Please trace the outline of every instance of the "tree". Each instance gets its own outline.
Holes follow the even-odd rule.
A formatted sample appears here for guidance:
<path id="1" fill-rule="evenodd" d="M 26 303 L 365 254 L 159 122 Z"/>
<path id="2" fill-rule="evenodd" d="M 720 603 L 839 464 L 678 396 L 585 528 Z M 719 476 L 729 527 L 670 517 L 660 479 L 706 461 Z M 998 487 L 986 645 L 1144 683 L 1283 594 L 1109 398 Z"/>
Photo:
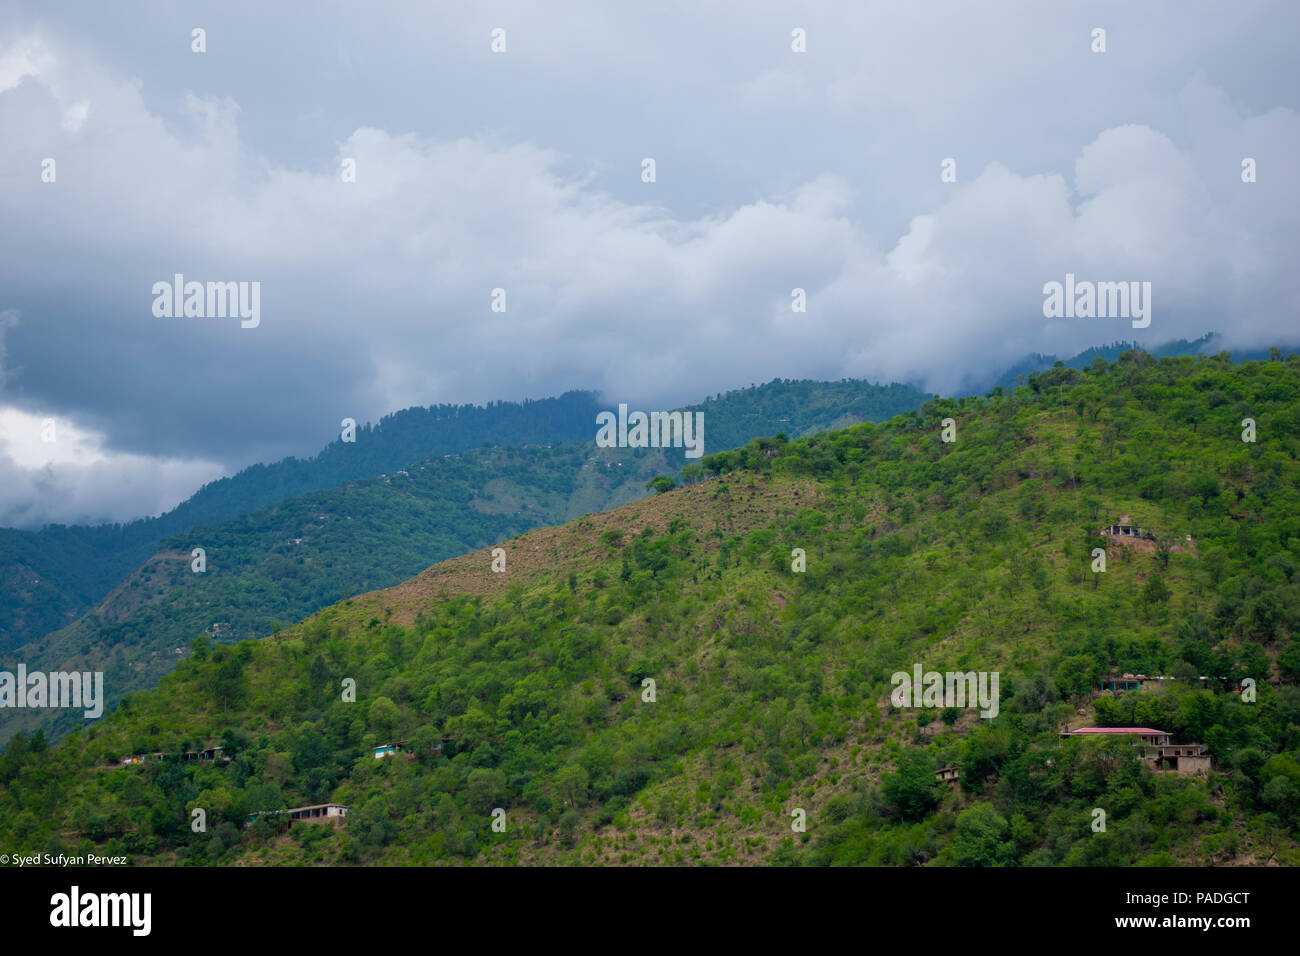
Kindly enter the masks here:
<path id="1" fill-rule="evenodd" d="M 400 715 L 397 707 L 390 698 L 381 696 L 375 699 L 368 712 L 369 727 L 382 734 L 391 734 L 397 724 Z"/>
<path id="2" fill-rule="evenodd" d="M 1014 862 L 1014 845 L 1009 841 L 1010 829 L 1008 822 L 989 803 L 981 802 L 958 814 L 954 833 L 948 849 L 954 863 L 959 866 L 998 866 Z"/>
<path id="3" fill-rule="evenodd" d="M 1142 593 L 1142 601 L 1150 606 L 1168 601 L 1170 597 L 1170 591 L 1161 577 L 1153 574 L 1148 579 Z"/>
<path id="4" fill-rule="evenodd" d="M 325 738 L 315 727 L 308 724 L 301 728 L 297 745 L 294 749 L 292 759 L 294 770 L 301 775 L 310 770 L 322 767 L 328 763 L 331 757 L 331 750 Z"/>
<path id="5" fill-rule="evenodd" d="M 905 820 L 918 820 L 926 816 L 933 808 L 937 802 L 936 782 L 932 771 L 924 757 L 919 754 L 912 754 L 905 759 L 897 773 L 885 773 L 882 780 L 882 791 L 885 799 L 899 817 Z"/>
<path id="6" fill-rule="evenodd" d="M 559 770 L 556 775 L 554 785 L 556 794 L 559 799 L 573 807 L 581 800 L 586 800 L 589 784 L 589 777 L 587 771 L 578 764 L 569 764 Z"/>
<path id="7" fill-rule="evenodd" d="M 647 483 L 646 487 L 651 490 L 657 493 L 663 493 L 671 490 L 677 487 L 676 483 L 671 477 L 664 475 L 658 475 Z"/>
<path id="8" fill-rule="evenodd" d="M 1167 570 L 1172 552 L 1172 549 L 1177 540 L 1176 536 L 1168 535 L 1160 535 L 1157 540 L 1157 545 L 1156 556 L 1162 570 Z"/>
<path id="9" fill-rule="evenodd" d="M 1057 690 L 1062 696 L 1071 695 L 1077 697 L 1087 694 L 1098 681 L 1100 669 L 1094 659 L 1087 655 L 1073 655 L 1061 661 L 1054 674 L 1054 680 Z"/>
<path id="10" fill-rule="evenodd" d="M 440 735 L 435 727 L 430 724 L 422 724 L 413 732 L 410 743 L 411 750 L 418 758 L 423 759 L 434 757 L 439 753 L 441 745 Z"/>
<path id="11" fill-rule="evenodd" d="M 1300 679 L 1300 638 L 1293 637 L 1285 649 L 1277 656 L 1276 663 L 1284 679 L 1294 682 Z"/>
<path id="12" fill-rule="evenodd" d="M 477 768 L 470 772 L 467 781 L 467 795 L 470 808 L 481 814 L 489 814 L 506 795 L 507 784 L 504 772 L 499 769 Z"/>

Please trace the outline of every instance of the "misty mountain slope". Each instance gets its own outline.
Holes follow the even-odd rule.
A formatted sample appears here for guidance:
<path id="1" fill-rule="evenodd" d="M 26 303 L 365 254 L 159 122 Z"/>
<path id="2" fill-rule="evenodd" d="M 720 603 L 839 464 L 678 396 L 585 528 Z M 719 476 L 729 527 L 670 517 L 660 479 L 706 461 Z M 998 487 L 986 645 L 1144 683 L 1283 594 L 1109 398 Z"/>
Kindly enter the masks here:
<path id="1" fill-rule="evenodd" d="M 0 759 L 0 842 L 15 849 L 98 849 L 162 863 L 589 863 L 1051 865 L 1296 862 L 1300 820 L 1300 489 L 1300 359 L 1232 366 L 1223 358 L 1153 360 L 1130 351 L 1116 365 L 1038 375 L 1012 396 L 927 402 L 917 413 L 802 440 L 767 439 L 704 459 L 709 480 L 505 542 L 506 571 L 493 573 L 488 550 L 452 559 L 395 588 L 347 599 L 268 640 L 198 650 L 152 691 L 132 696 L 117 712 L 38 755 L 17 739 Z M 999 674 L 998 713 L 987 720 L 964 708 L 894 708 L 890 675 L 917 667 Z M 1061 739 L 1059 730 L 1089 722 L 1156 727 L 1208 747 L 1216 766 L 1209 779 L 1153 773 L 1125 740 Z M 346 828 L 293 827 L 249 814 L 330 800 L 350 807 Z M 235 757 L 229 764 L 156 763 L 107 770 L 128 753 L 179 752 L 221 740 Z M 1101 675 L 1128 671 L 1179 676 L 1165 692 L 1090 698 Z M 1106 541 L 1097 530 L 1126 516 L 1156 534 L 1152 542 Z M 412 759 L 374 760 L 372 747 L 400 739 Z M 208 812 L 208 831 L 193 834 L 187 822 L 197 806 Z M 933 771 L 955 765 L 958 785 L 940 786 Z M 1253 702 L 1233 690 L 1247 677 L 1259 684 Z M 1255 419 L 1258 441 L 1242 442 L 1242 417 Z M 1108 813 L 1104 834 L 1090 827 L 1097 807 Z M 1106 548 L 1106 571 L 1092 571 L 1096 547 Z M 955 420 L 955 441 L 943 441 L 942 419 Z M 795 548 L 806 552 L 806 571 L 792 570 Z M 492 829 L 494 809 L 505 810 L 505 832 Z M 807 832 L 791 832 L 801 810 Z"/>
<path id="2" fill-rule="evenodd" d="M 1157 358 L 1205 354 L 1218 350 L 1215 346 L 1216 334 L 1208 333 L 1194 340 L 1179 339 L 1156 346 L 1141 347 L 1137 343 L 1120 341 L 1087 349 L 1061 361 L 1064 366 L 1076 369 L 1085 369 L 1097 358 L 1114 363 L 1123 352 L 1138 348 Z M 1028 377 L 1052 368 L 1058 359 L 1055 355 L 1034 354 L 1026 357 L 1006 370 L 997 378 L 980 382 L 969 391 L 973 394 L 984 394 L 999 388 L 1009 391 L 1024 384 Z M 1267 357 L 1239 354 L 1234 357 L 1239 362 L 1250 358 Z"/>
<path id="3" fill-rule="evenodd" d="M 109 706 L 128 693 L 154 685 L 188 651 L 192 638 L 206 633 L 219 643 L 265 637 L 281 622 L 291 622 L 349 595 L 399 583 L 433 562 L 499 541 L 527 528 L 568 519 L 576 509 L 597 510 L 622 504 L 647 494 L 646 481 L 673 467 L 659 450 L 603 449 L 570 445 L 551 448 L 482 449 L 414 464 L 395 473 L 297 497 L 260 511 L 165 540 L 155 554 L 87 614 L 72 625 L 17 650 L 29 669 L 104 671 Z M 9 712 L 0 726 L 0 739 L 41 725 L 54 735 L 80 725 L 78 715 L 53 711 Z M 193 571 L 193 548 L 204 548 L 205 571 Z"/>
<path id="4" fill-rule="evenodd" d="M 16 657 L 33 669 L 105 671 L 111 704 L 125 694 L 148 687 L 172 667 L 194 637 L 203 632 L 224 643 L 269 635 L 277 622 L 293 621 L 349 594 L 397 583 L 429 564 L 541 524 L 558 523 L 646 496 L 645 482 L 656 473 L 674 473 L 689 461 L 680 450 L 599 449 L 589 442 L 581 445 L 475 450 L 410 466 L 379 478 L 288 500 L 273 507 L 168 539 L 102 601 L 70 625 L 16 649 Z M 765 385 L 730 392 L 687 410 L 703 412 L 705 448 L 725 448 L 762 432 L 783 429 L 798 435 L 867 416 L 885 417 L 916 406 L 925 396 L 903 385 L 877 386 L 855 380 L 834 382 L 775 380 Z M 79 725 L 73 714 L 30 712 L 9 716 L 0 727 L 0 741 L 40 726 L 55 736 Z M 395 417 L 406 425 L 384 424 L 390 445 L 394 431 L 414 442 L 439 419 L 413 408 Z M 345 454 L 355 446 L 372 461 L 385 456 L 368 450 L 367 431 L 361 430 L 356 446 L 336 443 L 321 458 Z M 211 565 L 202 575 L 191 572 L 191 550 L 203 546 Z M 594 437 L 594 413 L 584 435 Z"/>
<path id="5" fill-rule="evenodd" d="M 456 453 L 483 445 L 542 444 L 585 439 L 599 407 L 595 393 L 573 391 L 559 397 L 533 401 L 405 409 L 384 417 L 377 425 L 358 425 L 355 442 L 333 441 L 312 459 L 287 458 L 269 465 L 257 464 L 208 484 L 167 514 L 119 525 L 87 526 L 51 526 L 38 531 L 0 529 L 0 649 L 10 649 L 72 622 L 156 551 L 163 538 L 264 508 L 293 497 L 385 472 L 431 456 Z"/>
<path id="6" fill-rule="evenodd" d="M 0 650 L 14 648 L 72 623 L 157 552 L 164 538 L 265 508 L 300 495 L 406 467 L 410 463 L 485 446 L 542 445 L 594 440 L 596 413 L 609 408 L 594 392 L 570 391 L 557 398 L 472 405 L 409 408 L 384 417 L 377 425 L 359 425 L 355 442 L 333 441 L 312 459 L 288 458 L 270 465 L 256 465 L 209 484 L 166 515 L 120 525 L 90 527 L 51 527 L 35 532 L 0 528 Z M 795 436 L 855 421 L 881 420 L 918 405 L 926 396 L 903 385 L 878 386 L 858 379 L 831 383 L 775 380 L 765 385 L 726 393 L 691 410 L 706 410 L 706 449 L 724 449 L 782 429 Z M 597 496 L 589 511 L 611 504 Z"/>

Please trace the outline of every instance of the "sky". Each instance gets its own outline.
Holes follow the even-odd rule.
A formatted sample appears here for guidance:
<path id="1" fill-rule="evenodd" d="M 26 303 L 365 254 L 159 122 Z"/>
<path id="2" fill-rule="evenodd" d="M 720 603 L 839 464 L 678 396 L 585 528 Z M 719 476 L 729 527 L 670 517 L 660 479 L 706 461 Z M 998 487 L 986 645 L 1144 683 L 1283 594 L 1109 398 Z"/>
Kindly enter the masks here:
<path id="1" fill-rule="evenodd" d="M 1297 344 L 1300 75 L 1291 46 L 1300 18 L 1296 2 L 710 2 L 210 2 L 0 3 L 0 527 L 126 519 L 166 511 L 210 479 L 289 454 L 310 455 L 338 435 L 343 417 L 366 421 L 410 405 L 535 398 L 588 387 L 637 409 L 669 408 L 776 377 L 908 381 L 935 393 L 953 392 L 1034 352 L 1063 355 L 1124 338 L 1153 346 L 1214 331 L 1236 349 Z M 1044 285 L 1077 280 L 1150 283 L 1150 326 L 1135 329 L 1128 318 L 1044 316 Z M 258 283 L 258 320 L 159 314 L 155 284 L 187 281 Z"/>

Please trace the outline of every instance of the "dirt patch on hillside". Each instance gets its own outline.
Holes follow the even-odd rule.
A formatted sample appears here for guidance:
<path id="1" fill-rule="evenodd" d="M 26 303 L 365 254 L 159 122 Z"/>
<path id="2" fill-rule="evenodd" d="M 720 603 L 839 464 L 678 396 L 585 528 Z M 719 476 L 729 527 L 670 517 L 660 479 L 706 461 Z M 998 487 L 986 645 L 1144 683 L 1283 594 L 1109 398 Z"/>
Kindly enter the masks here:
<path id="1" fill-rule="evenodd" d="M 793 512 L 816 506 L 821 495 L 816 483 L 808 479 L 757 477 L 752 485 L 747 477 L 717 478 L 646 498 L 614 510 L 590 515 L 561 526 L 536 529 L 514 539 L 439 563 L 398 586 L 357 596 L 351 603 L 391 612 L 393 621 L 410 627 L 419 611 L 454 596 L 501 596 L 516 582 L 563 584 L 571 571 L 584 580 L 592 563 L 606 559 L 612 551 L 599 537 L 607 531 L 621 532 L 623 547 L 649 526 L 661 535 L 675 518 L 683 519 L 697 534 L 704 551 L 717 547 L 716 529 L 729 536 L 768 526 L 781 511 Z M 505 551 L 505 572 L 492 571 L 495 547 Z"/>
<path id="2" fill-rule="evenodd" d="M 1108 549 L 1111 545 L 1128 549 L 1138 553 L 1153 554 L 1157 552 L 1157 542 L 1149 539 L 1113 534 L 1104 534 L 1100 536 L 1106 539 Z M 1170 546 L 1170 553 L 1195 553 L 1195 541 L 1185 537 Z"/>

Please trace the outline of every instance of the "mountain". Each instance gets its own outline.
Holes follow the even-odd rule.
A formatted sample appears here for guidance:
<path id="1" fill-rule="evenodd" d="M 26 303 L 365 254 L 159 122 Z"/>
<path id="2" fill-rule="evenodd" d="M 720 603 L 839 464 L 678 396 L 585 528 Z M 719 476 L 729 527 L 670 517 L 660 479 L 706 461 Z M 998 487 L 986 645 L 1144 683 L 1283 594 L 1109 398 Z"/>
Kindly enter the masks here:
<path id="1" fill-rule="evenodd" d="M 410 464 L 407 469 L 292 498 L 275 506 L 163 540 L 157 553 L 133 572 L 88 613 L 69 626 L 20 648 L 16 655 L 31 670 L 103 670 L 109 708 L 126 694 L 152 685 L 187 653 L 194 638 L 205 633 L 221 644 L 257 638 L 349 595 L 397 584 L 436 561 L 493 544 L 526 529 L 626 503 L 645 495 L 647 480 L 674 468 L 657 449 L 597 449 L 586 444 L 538 448 L 482 449 Z M 72 713 L 37 710 L 9 715 L 0 738 L 41 726 L 56 736 L 80 722 Z M 193 570 L 193 549 L 203 548 L 203 573 Z"/>
<path id="2" fill-rule="evenodd" d="M 558 523 L 648 495 L 647 481 L 659 473 L 677 473 L 686 462 L 680 450 L 596 448 L 593 413 L 581 445 L 478 449 L 407 464 L 395 472 L 288 499 L 276 505 L 161 540 L 154 553 L 76 621 L 17 648 L 13 655 L 30 669 L 104 671 L 111 705 L 127 693 L 150 686 L 176 663 L 195 636 L 206 632 L 222 644 L 271 634 L 278 622 L 296 620 L 347 595 L 396 584 L 434 562 L 496 542 L 533 526 Z M 726 448 L 712 437 L 715 426 L 725 440 L 742 442 L 777 425 L 799 435 L 859 415 L 881 415 L 916 406 L 925 396 L 903 386 L 874 386 L 856 381 L 828 383 L 779 381 L 718 397 L 704 404 L 706 446 Z M 53 737 L 78 724 L 71 714 L 37 710 L 8 718 L 0 728 L 0 742 L 42 726 Z M 403 427 L 386 426 L 389 445 L 396 430 L 418 445 L 421 416 L 403 414 Z M 384 461 L 395 452 L 367 450 L 368 431 L 360 432 L 357 444 L 370 461 Z M 200 575 L 190 568 L 195 547 L 204 548 L 206 568 Z M 341 452 L 333 446 L 320 456 L 328 462 Z"/>
<path id="3" fill-rule="evenodd" d="M 196 494 L 166 514 L 121 525 L 92 526 L 49 526 L 37 532 L 0 528 L 0 651 L 10 650 L 70 624 L 107 595 L 128 574 L 158 552 L 164 538 L 253 512 L 307 493 L 401 469 L 411 463 L 484 446 L 525 446 L 594 440 L 596 414 L 608 408 L 592 391 L 570 391 L 557 398 L 475 405 L 445 405 L 410 408 L 357 428 L 355 442 L 333 441 L 312 459 L 287 458 L 271 465 L 258 464 L 202 487 Z M 926 396 L 905 385 L 878 386 L 858 379 L 833 383 L 778 381 L 723 395 L 694 409 L 707 410 L 707 447 L 726 448 L 781 429 L 796 435 L 852 422 L 884 419 L 920 403 Z"/>
<path id="4" fill-rule="evenodd" d="M 356 442 L 333 441 L 311 459 L 287 458 L 270 465 L 256 464 L 205 486 L 166 515 L 120 524 L 93 526 L 48 526 L 38 531 L 0 529 L 0 651 L 8 650 L 71 623 L 156 551 L 164 538 L 255 511 L 299 495 L 405 467 L 410 462 L 487 445 L 540 444 L 579 440 L 590 435 L 599 405 L 595 392 L 571 391 L 557 398 L 519 402 L 493 402 L 485 406 L 449 405 L 406 409 L 357 428 Z"/>
<path id="5" fill-rule="evenodd" d="M 132 695 L 112 714 L 54 745 L 16 737 L 0 760 L 0 843 L 15 852 L 101 852 L 153 864 L 504 864 L 1258 865 L 1300 862 L 1300 401 L 1300 357 L 1234 366 L 1223 356 L 1161 359 L 1126 351 L 1117 362 L 1043 372 L 1010 395 L 930 401 L 912 413 L 811 437 L 762 439 L 703 459 L 705 480 L 557 527 L 534 529 L 504 544 L 505 571 L 483 550 L 440 563 L 395 588 L 351 597 L 268 639 L 197 649 L 153 690 Z M 999 676 L 996 714 L 964 706 L 896 706 L 894 676 L 916 670 Z M 1154 727 L 1209 749 L 1210 777 L 1153 772 L 1129 737 L 1061 737 L 1061 730 L 1090 724 Z M 345 827 L 290 825 L 278 810 L 328 801 L 348 806 Z M 1093 695 L 1105 675 L 1167 675 L 1164 691 Z M 211 744 L 224 744 L 230 763 L 180 759 Z M 1142 526 L 1152 537 L 1101 536 L 1114 523 Z M 156 752 L 164 758 L 124 767 L 123 757 Z M 374 748 L 392 742 L 401 752 L 376 760 Z M 1254 419 L 1255 441 L 1243 441 L 1243 418 Z"/>
<path id="6" fill-rule="evenodd" d="M 1208 354 L 1218 337 L 1211 332 L 1195 340 L 1178 339 L 1156 347 L 1142 348 L 1135 342 L 1118 341 L 1107 345 L 1092 347 L 1064 360 L 1054 355 L 1032 354 L 1010 367 L 999 377 L 978 383 L 976 387 L 965 390 L 972 394 L 984 394 L 999 388 L 1009 391 L 1023 384 L 1029 376 L 1053 368 L 1058 361 L 1067 368 L 1082 369 L 1088 367 L 1096 359 L 1114 363 L 1122 353 L 1131 350 L 1142 350 L 1156 358 L 1187 355 Z M 1239 354 L 1234 357 L 1239 361 L 1267 356 L 1255 354 Z"/>
<path id="7" fill-rule="evenodd" d="M 775 379 L 767 384 L 734 390 L 686 407 L 685 411 L 702 412 L 706 417 L 706 449 L 723 450 L 738 447 L 757 437 L 783 433 L 790 437 L 798 437 L 869 421 L 882 421 L 918 407 L 928 396 L 907 385 L 870 386 L 865 389 L 862 380 L 846 379 L 835 382 L 808 380 Z"/>

